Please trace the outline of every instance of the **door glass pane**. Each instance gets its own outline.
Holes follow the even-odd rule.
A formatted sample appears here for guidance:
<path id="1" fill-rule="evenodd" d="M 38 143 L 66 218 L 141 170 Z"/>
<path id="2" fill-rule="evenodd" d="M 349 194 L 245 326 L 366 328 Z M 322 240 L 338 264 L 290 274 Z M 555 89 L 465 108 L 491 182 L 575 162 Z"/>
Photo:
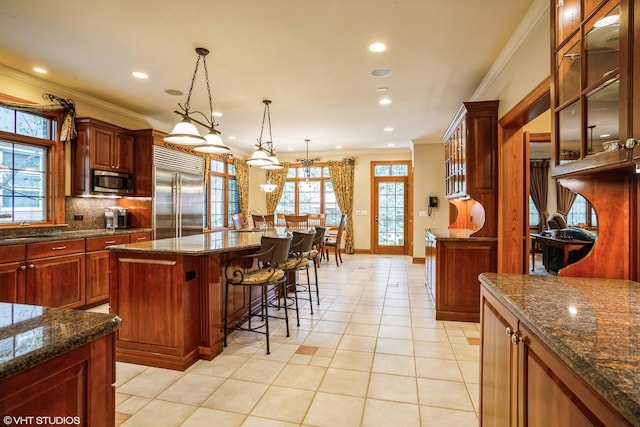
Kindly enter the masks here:
<path id="1" fill-rule="evenodd" d="M 338 226 L 341 218 L 341 212 L 338 206 L 333 189 L 332 181 L 324 181 L 324 202 L 325 224 L 328 226 Z"/>
<path id="2" fill-rule="evenodd" d="M 619 79 L 604 84 L 587 95 L 586 102 L 588 130 L 588 141 L 587 154 L 593 154 L 606 151 L 608 145 L 610 150 L 617 150 L 619 137 Z"/>
<path id="3" fill-rule="evenodd" d="M 580 94 L 580 76 L 581 68 L 580 45 L 580 41 L 578 37 L 574 37 L 558 54 L 557 62 L 558 66 L 557 74 L 558 84 L 558 106 L 562 105 L 566 102 L 576 97 Z"/>
<path id="4" fill-rule="evenodd" d="M 585 37 L 585 45 L 587 80 L 587 88 L 604 78 L 615 74 L 619 66 L 619 58 L 620 42 L 619 38 L 620 18 L 620 6 L 618 5 L 612 9 L 607 13 L 603 12 L 598 14 L 591 20 L 587 26 L 587 31 Z"/>
<path id="5" fill-rule="evenodd" d="M 563 164 L 580 158 L 580 124 L 581 120 L 580 115 L 580 105 L 578 100 L 559 112 L 558 116 L 559 138 L 559 163 Z"/>
<path id="6" fill-rule="evenodd" d="M 404 246 L 404 182 L 382 182 L 378 184 L 378 210 L 377 214 L 378 220 L 378 244 L 388 246 Z"/>

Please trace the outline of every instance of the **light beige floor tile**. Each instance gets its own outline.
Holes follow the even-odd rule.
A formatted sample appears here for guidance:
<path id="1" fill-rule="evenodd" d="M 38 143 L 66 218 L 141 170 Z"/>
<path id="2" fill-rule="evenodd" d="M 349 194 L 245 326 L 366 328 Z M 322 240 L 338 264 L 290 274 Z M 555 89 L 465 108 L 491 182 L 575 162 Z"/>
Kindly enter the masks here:
<path id="1" fill-rule="evenodd" d="M 357 304 L 353 303 L 346 303 L 339 301 L 335 301 L 337 302 L 332 303 L 328 309 L 330 311 L 334 311 L 347 312 L 352 313 L 355 309 Z"/>
<path id="2" fill-rule="evenodd" d="M 199 405 L 207 399 L 226 379 L 189 373 L 185 375 L 173 384 L 158 396 L 158 399 L 187 404 L 195 405 Z"/>
<path id="3" fill-rule="evenodd" d="M 273 384 L 278 386 L 304 389 L 313 391 L 317 390 L 326 372 L 326 368 L 322 367 L 302 365 L 290 364 L 284 368 L 276 379 Z"/>
<path id="4" fill-rule="evenodd" d="M 377 325 L 380 323 L 381 315 L 373 313 L 354 313 L 351 318 L 351 323 L 357 323 L 372 324 Z"/>
<path id="5" fill-rule="evenodd" d="M 313 357 L 309 363 L 309 365 L 315 366 L 326 367 L 330 366 L 332 359 L 332 357 L 319 356 L 317 355 L 315 356 L 313 356 Z"/>
<path id="6" fill-rule="evenodd" d="M 248 357 L 244 356 L 228 355 L 224 352 L 210 361 L 204 361 L 190 372 L 194 373 L 225 378 L 229 378 L 234 372 L 248 360 Z"/>
<path id="7" fill-rule="evenodd" d="M 413 339 L 417 341 L 437 342 L 441 342 L 448 343 L 449 341 L 448 335 L 444 329 L 438 329 L 418 327 L 413 326 Z"/>
<path id="8" fill-rule="evenodd" d="M 424 358 L 418 357 L 414 360 L 416 361 L 417 376 L 423 378 L 438 379 L 452 381 L 463 381 L 462 375 L 459 368 L 458 364 L 455 360 L 451 360 L 432 358 Z"/>
<path id="9" fill-rule="evenodd" d="M 384 309 L 382 313 L 383 317 L 382 318 L 384 324 L 384 318 L 392 316 L 405 317 L 409 317 L 411 313 L 410 307 L 406 306 L 391 306 L 386 303 Z M 396 320 L 396 322 L 400 322 L 402 320 Z M 388 299 L 385 301 L 389 301 Z"/>
<path id="10" fill-rule="evenodd" d="M 289 361 L 289 363 L 304 365 L 310 365 L 310 363 L 313 357 L 312 355 L 300 354 L 294 354 Z"/>
<path id="11" fill-rule="evenodd" d="M 419 399 L 420 405 L 434 406 L 438 407 L 468 411 L 474 410 L 468 391 L 464 383 L 458 382 L 418 378 Z"/>
<path id="12" fill-rule="evenodd" d="M 337 350 L 329 366 L 332 368 L 343 369 L 350 369 L 360 371 L 370 371 L 371 369 L 374 353 L 346 350 Z"/>
<path id="13" fill-rule="evenodd" d="M 378 315 L 382 314 L 383 309 L 383 305 L 374 305 L 364 304 L 360 301 L 359 303 L 354 312 L 354 313 L 371 314 L 378 314 Z"/>
<path id="14" fill-rule="evenodd" d="M 345 330 L 345 334 L 350 335 L 364 336 L 373 337 L 377 337 L 378 335 L 379 325 L 375 324 L 356 323 L 350 322 Z"/>
<path id="15" fill-rule="evenodd" d="M 479 384 L 479 363 L 475 362 L 463 361 L 459 361 L 458 364 L 462 373 L 463 378 L 465 382 Z"/>
<path id="16" fill-rule="evenodd" d="M 159 368 L 148 368 L 118 388 L 118 392 L 150 398 L 154 398 L 183 376 L 182 372 Z"/>
<path id="17" fill-rule="evenodd" d="M 418 396 L 415 378 L 377 373 L 371 373 L 370 382 L 368 392 L 368 397 L 370 398 L 415 404 L 418 403 Z"/>
<path id="18" fill-rule="evenodd" d="M 409 326 L 403 326 L 391 325 L 385 324 L 383 316 L 383 321 L 380 327 L 378 336 L 384 338 L 391 338 L 409 340 L 413 339 L 412 328 Z M 392 317 L 397 317 L 396 315 Z"/>
<path id="19" fill-rule="evenodd" d="M 476 413 L 480 412 L 479 400 L 480 396 L 480 391 L 479 384 L 475 383 L 466 383 L 467 388 L 473 404 Z"/>
<path id="20" fill-rule="evenodd" d="M 124 422 L 121 427 L 179 427 L 197 408 L 196 406 L 186 405 L 178 403 L 154 400 Z"/>
<path id="21" fill-rule="evenodd" d="M 455 360 L 455 355 L 451 346 L 448 342 L 440 343 L 441 342 L 436 342 L 414 341 L 415 355 L 417 357 L 425 357 Z"/>
<path id="22" fill-rule="evenodd" d="M 316 332 L 325 332 L 330 333 L 341 334 L 345 331 L 347 324 L 346 322 L 342 322 L 330 321 L 322 319 L 316 326 L 313 331 Z"/>
<path id="23" fill-rule="evenodd" d="M 146 366 L 120 362 L 116 362 L 116 387 L 119 387 L 127 382 L 136 376 L 148 369 L 148 367 Z"/>
<path id="24" fill-rule="evenodd" d="M 149 403 L 152 399 L 144 397 L 136 396 L 129 396 L 129 398 L 124 401 L 116 406 L 116 411 L 125 414 L 134 414 Z"/>
<path id="25" fill-rule="evenodd" d="M 263 359 L 267 360 L 274 361 L 288 362 L 295 353 L 299 347 L 299 344 L 291 342 L 271 342 L 270 354 L 260 352 L 256 353 L 253 357 L 255 359 Z"/>
<path id="26" fill-rule="evenodd" d="M 331 321 L 345 322 L 349 322 L 350 319 L 352 315 L 353 314 L 349 312 L 333 311 L 327 311 L 322 314 L 321 320 L 324 321 L 326 320 Z"/>
<path id="27" fill-rule="evenodd" d="M 342 339 L 338 347 L 339 350 L 349 350 L 371 352 L 375 351 L 377 340 L 375 337 L 360 336 L 348 335 L 343 335 Z"/>
<path id="28" fill-rule="evenodd" d="M 299 423 L 302 421 L 313 398 L 314 392 L 306 390 L 275 386 L 271 386 L 263 396 L 251 413 L 251 415 L 283 421 Z"/>
<path id="29" fill-rule="evenodd" d="M 245 414 L 249 414 L 256 404 L 266 391 L 268 387 L 267 385 L 229 379 L 222 384 L 202 405 L 204 407 Z"/>
<path id="30" fill-rule="evenodd" d="M 311 332 L 305 340 L 304 345 L 310 346 L 321 347 L 325 347 L 335 349 L 338 345 L 342 337 L 341 334 L 328 333 L 324 332 Z"/>
<path id="31" fill-rule="evenodd" d="M 399 339 L 389 338 L 378 338 L 376 350 L 377 353 L 397 354 L 410 356 L 414 354 L 413 342 L 410 340 Z"/>
<path id="32" fill-rule="evenodd" d="M 246 417 L 245 415 L 212 409 L 199 407 L 180 427 L 202 427 L 215 425 L 215 427 L 238 427 L 242 425 Z"/>
<path id="33" fill-rule="evenodd" d="M 132 396 L 122 393 L 116 392 L 115 396 L 116 398 L 116 406 L 120 405 L 122 403 Z"/>
<path id="34" fill-rule="evenodd" d="M 271 384 L 286 365 L 284 362 L 267 360 L 263 359 L 252 358 L 242 365 L 231 377 L 239 380 L 250 381 L 265 384 Z"/>
<path id="35" fill-rule="evenodd" d="M 297 423 L 291 423 L 283 421 L 269 419 L 260 417 L 252 416 L 248 416 L 245 421 L 242 425 L 242 427 L 297 427 L 300 425 Z"/>
<path id="36" fill-rule="evenodd" d="M 422 427 L 427 427 L 462 426 L 478 426 L 478 418 L 474 412 L 463 411 L 443 408 L 425 406 L 421 406 Z"/>
<path id="37" fill-rule="evenodd" d="M 388 354 L 383 354 L 377 353 L 375 356 L 372 371 L 374 372 L 415 377 L 416 371 L 415 361 L 413 356 L 407 356 Z"/>
<path id="38" fill-rule="evenodd" d="M 330 368 L 326 372 L 318 391 L 330 393 L 364 397 L 367 391 L 369 380 L 369 372 Z"/>
<path id="39" fill-rule="evenodd" d="M 456 359 L 462 361 L 468 361 L 472 362 L 479 363 L 480 351 L 480 347 L 475 345 L 461 344 L 456 344 L 452 343 L 452 348 L 454 352 Z"/>
<path id="40" fill-rule="evenodd" d="M 414 427 L 420 427 L 420 415 L 418 405 L 371 399 L 367 399 L 365 407 L 362 427 L 387 427 L 391 426 Z"/>
<path id="41" fill-rule="evenodd" d="M 304 420 L 304 424 L 322 427 L 359 427 L 364 403 L 364 399 L 359 397 L 341 395 L 319 392 L 315 396 L 307 414 Z"/>

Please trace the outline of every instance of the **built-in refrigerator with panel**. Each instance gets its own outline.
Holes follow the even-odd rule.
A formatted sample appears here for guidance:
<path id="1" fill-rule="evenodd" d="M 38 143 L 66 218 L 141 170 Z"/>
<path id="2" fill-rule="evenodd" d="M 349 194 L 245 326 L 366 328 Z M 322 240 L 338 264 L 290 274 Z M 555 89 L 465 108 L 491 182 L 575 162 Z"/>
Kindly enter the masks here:
<path id="1" fill-rule="evenodd" d="M 178 152 L 161 147 L 154 147 L 154 182 L 153 219 L 154 239 L 159 239 L 185 236 L 202 233 L 204 225 L 204 167 L 202 158 L 184 153 Z"/>

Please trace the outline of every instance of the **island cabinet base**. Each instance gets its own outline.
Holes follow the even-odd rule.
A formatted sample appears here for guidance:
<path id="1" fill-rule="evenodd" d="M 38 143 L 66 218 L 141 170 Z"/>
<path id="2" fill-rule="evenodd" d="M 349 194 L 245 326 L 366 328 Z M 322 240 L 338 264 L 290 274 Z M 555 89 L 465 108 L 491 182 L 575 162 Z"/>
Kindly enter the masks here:
<path id="1" fill-rule="evenodd" d="M 0 388 L 0 414 L 6 418 L 4 424 L 43 425 L 64 425 L 108 427 L 115 426 L 115 385 L 114 334 L 112 333 L 9 377 L 2 381 Z"/>
<path id="2" fill-rule="evenodd" d="M 229 260 L 252 251 L 238 250 L 200 255 L 179 255 L 132 252 L 113 250 L 110 254 L 110 311 L 122 318 L 122 325 L 116 334 L 116 360 L 119 361 L 177 370 L 184 370 L 200 359 L 210 360 L 223 351 L 224 277 L 223 268 Z M 230 320 L 234 321 L 245 312 L 248 302 L 248 293 L 242 288 L 230 289 Z"/>

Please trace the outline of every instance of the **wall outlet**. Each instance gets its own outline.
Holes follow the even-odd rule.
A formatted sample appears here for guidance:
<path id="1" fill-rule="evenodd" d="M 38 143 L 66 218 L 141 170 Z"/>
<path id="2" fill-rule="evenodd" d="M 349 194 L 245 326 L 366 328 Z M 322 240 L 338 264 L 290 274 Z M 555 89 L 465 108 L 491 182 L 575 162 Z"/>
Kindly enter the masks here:
<path id="1" fill-rule="evenodd" d="M 428 215 L 428 211 L 419 211 L 419 216 L 422 217 L 427 217 Z"/>
<path id="2" fill-rule="evenodd" d="M 73 219 L 76 220 L 80 221 L 83 220 L 83 214 L 74 214 L 74 215 Z"/>

